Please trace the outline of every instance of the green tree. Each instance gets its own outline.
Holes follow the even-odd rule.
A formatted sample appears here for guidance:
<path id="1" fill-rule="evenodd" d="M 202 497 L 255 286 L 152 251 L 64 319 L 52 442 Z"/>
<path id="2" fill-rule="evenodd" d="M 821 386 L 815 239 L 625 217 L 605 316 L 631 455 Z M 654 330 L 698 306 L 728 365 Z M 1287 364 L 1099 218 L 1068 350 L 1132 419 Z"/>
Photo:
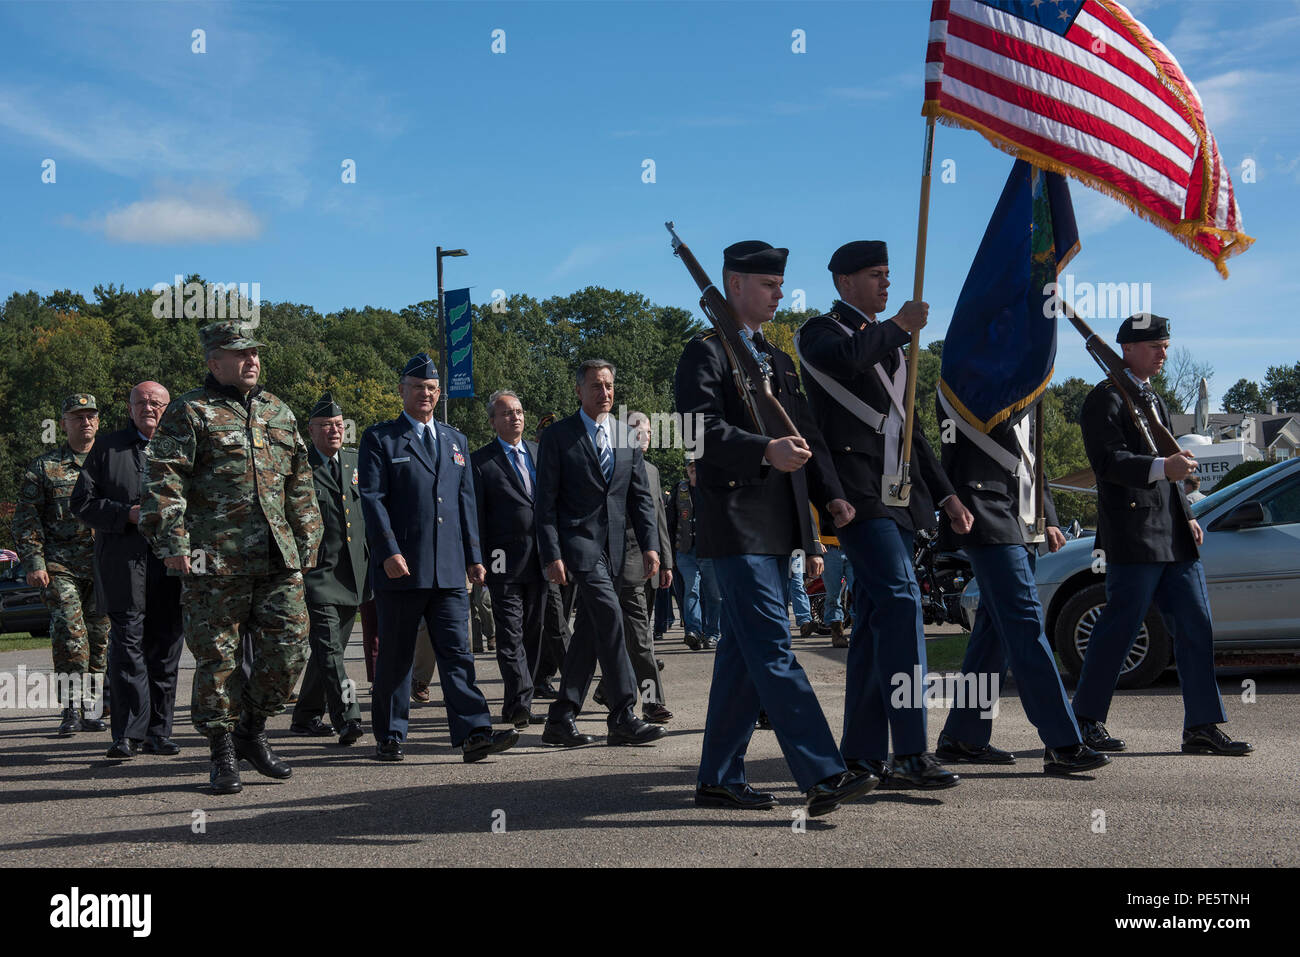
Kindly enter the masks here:
<path id="1" fill-rule="evenodd" d="M 1258 383 L 1242 378 L 1223 393 L 1222 402 L 1223 411 L 1229 413 L 1256 413 L 1265 412 L 1266 404 Z"/>
<path id="2" fill-rule="evenodd" d="M 1270 366 L 1266 372 L 1263 392 L 1266 399 L 1276 403 L 1279 412 L 1300 412 L 1300 361 L 1289 367 L 1284 365 Z"/>

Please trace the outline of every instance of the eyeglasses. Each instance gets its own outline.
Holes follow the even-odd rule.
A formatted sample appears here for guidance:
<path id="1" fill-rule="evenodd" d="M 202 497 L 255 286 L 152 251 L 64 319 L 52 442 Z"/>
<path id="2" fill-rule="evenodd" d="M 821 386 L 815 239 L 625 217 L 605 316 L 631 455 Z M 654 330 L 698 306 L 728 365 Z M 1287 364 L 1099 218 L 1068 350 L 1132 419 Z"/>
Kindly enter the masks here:
<path id="1" fill-rule="evenodd" d="M 167 403 L 162 401 L 141 399 L 139 400 L 132 400 L 131 405 L 138 406 L 161 409 L 166 407 Z"/>

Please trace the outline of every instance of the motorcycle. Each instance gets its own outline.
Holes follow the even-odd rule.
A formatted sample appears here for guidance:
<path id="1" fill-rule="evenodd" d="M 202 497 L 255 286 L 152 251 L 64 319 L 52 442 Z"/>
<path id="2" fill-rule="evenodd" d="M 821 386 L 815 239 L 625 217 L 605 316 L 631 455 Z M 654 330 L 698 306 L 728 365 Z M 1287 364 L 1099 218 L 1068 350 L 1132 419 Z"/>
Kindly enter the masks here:
<path id="1" fill-rule="evenodd" d="M 962 592 L 973 576 L 971 565 L 964 551 L 939 548 L 938 535 L 923 529 L 916 532 L 916 549 L 914 557 L 914 570 L 921 593 L 921 604 L 924 624 L 965 624 L 960 605 Z"/>

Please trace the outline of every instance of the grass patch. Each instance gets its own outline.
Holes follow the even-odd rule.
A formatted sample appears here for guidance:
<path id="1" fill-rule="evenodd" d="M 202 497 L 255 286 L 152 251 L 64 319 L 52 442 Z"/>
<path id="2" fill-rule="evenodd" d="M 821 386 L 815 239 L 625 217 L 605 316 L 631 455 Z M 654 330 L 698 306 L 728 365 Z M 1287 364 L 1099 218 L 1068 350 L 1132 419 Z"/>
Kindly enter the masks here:
<path id="1" fill-rule="evenodd" d="M 11 633 L 0 634 L 0 652 L 46 648 L 50 647 L 50 637 L 35 637 L 26 631 L 25 632 Z"/>
<path id="2" fill-rule="evenodd" d="M 965 633 L 925 641 L 926 656 L 928 669 L 932 671 L 959 671 L 964 658 L 970 636 L 969 633 Z"/>

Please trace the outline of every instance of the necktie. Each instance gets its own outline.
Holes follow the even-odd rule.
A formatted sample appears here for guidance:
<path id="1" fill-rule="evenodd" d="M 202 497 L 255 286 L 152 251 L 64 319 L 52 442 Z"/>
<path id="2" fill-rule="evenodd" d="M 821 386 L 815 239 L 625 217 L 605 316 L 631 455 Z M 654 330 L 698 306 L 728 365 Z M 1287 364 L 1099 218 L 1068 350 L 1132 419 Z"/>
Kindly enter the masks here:
<path id="1" fill-rule="evenodd" d="M 330 468 L 332 477 L 337 485 L 342 489 L 341 471 L 341 467 L 337 458 L 332 458 L 330 461 Z"/>
<path id="2" fill-rule="evenodd" d="M 614 466 L 613 456 L 605 430 L 605 426 L 602 424 L 597 426 L 596 437 L 600 467 L 607 483 L 611 480 Z"/>
<path id="3" fill-rule="evenodd" d="M 526 493 L 531 498 L 533 494 L 532 485 L 526 460 L 523 455 L 522 451 L 518 446 L 511 449 L 515 459 L 515 464 L 521 478 Z"/>
<path id="4" fill-rule="evenodd" d="M 752 337 L 753 344 L 758 351 L 765 353 L 769 353 L 768 345 L 762 333 L 756 331 Z"/>
<path id="5" fill-rule="evenodd" d="M 430 456 L 430 460 L 436 462 L 436 454 L 434 441 L 433 430 L 431 426 L 426 425 L 422 434 L 423 443 Z"/>

